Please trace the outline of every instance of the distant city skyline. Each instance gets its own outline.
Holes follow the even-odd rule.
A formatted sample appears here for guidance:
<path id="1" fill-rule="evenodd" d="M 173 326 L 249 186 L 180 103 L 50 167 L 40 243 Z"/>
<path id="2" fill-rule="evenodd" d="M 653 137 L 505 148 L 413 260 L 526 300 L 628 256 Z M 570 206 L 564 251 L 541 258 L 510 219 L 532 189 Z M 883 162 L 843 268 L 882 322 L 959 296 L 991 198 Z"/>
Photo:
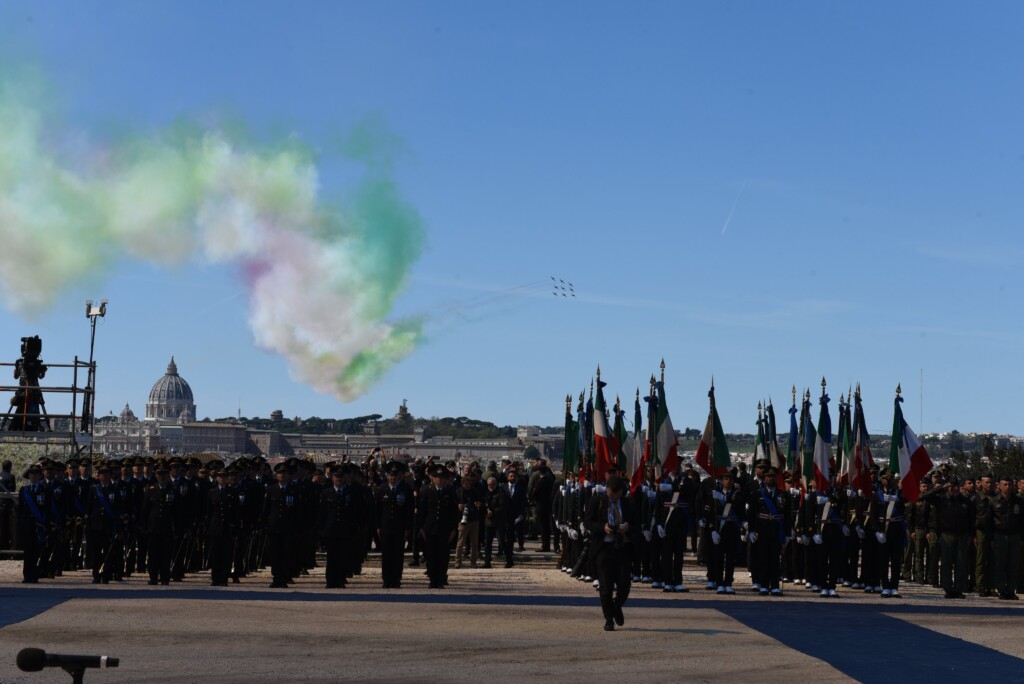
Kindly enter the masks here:
<path id="1" fill-rule="evenodd" d="M 895 387 L 902 384 L 905 415 L 915 430 L 1023 434 L 1024 322 L 1016 313 L 1022 300 L 1024 141 L 1018 118 L 1024 103 L 1023 5 L 1006 1 L 968 7 L 907 5 L 655 3 L 641 7 L 579 2 L 490 6 L 458 1 L 438 6 L 338 2 L 300 8 L 241 2 L 72 3 L 58 6 L 13 0 L 0 8 L 0 83 L 29 71 L 46 83 L 35 136 L 22 130 L 0 142 L 0 217 L 39 217 L 62 208 L 62 195 L 31 196 L 53 170 L 45 163 L 4 164 L 5 159 L 35 160 L 35 148 L 89 180 L 130 151 L 146 192 L 130 184 L 101 199 L 135 222 L 97 227 L 120 251 L 64 227 L 26 232 L 0 218 L 0 361 L 15 361 L 22 335 L 42 335 L 44 361 L 65 362 L 89 355 L 84 300 L 107 297 L 111 306 L 97 333 L 98 416 L 130 405 L 141 416 L 148 391 L 173 356 L 195 392 L 199 417 L 267 416 L 276 408 L 291 416 L 347 417 L 390 412 L 405 398 L 416 415 L 469 416 L 504 425 L 561 425 L 566 394 L 579 396 L 600 364 L 609 402 L 620 396 L 631 422 L 634 398 L 665 358 L 667 400 L 675 427 L 704 427 L 711 377 L 725 431 L 752 432 L 759 401 L 771 398 L 785 427 L 791 385 L 811 389 L 814 413 L 824 374 L 834 420 L 840 395 L 860 382 L 870 432 L 889 431 Z M 147 142 L 186 135 L 193 128 L 251 143 L 252 155 L 232 157 L 241 192 L 259 186 L 270 224 L 331 229 L 298 210 L 310 205 L 363 221 L 359 249 L 338 255 L 306 240 L 304 256 L 266 249 L 249 261 L 246 205 L 200 203 L 201 224 L 177 228 L 205 245 L 189 259 L 170 259 L 179 244 L 152 239 L 155 221 L 184 201 L 158 193 L 168 180 L 190 187 L 171 164 L 147 175 Z M 358 276 L 360 303 L 350 311 L 309 292 L 310 272 L 318 283 Z M 394 181 L 393 213 L 368 210 L 362 180 Z M 293 194 L 277 197 L 269 160 L 281 149 L 293 150 L 300 167 L 281 172 Z M 378 136 L 376 161 L 354 166 L 365 129 Z M 552 297 L 551 276 L 573 282 L 575 297 Z M 101 266 L 74 271 L 79 253 L 90 253 Z M 34 290 L 53 294 L 53 305 L 27 305 Z M 4 262 L 16 241 L 27 259 Z M 19 298 L 1 286 L 16 274 Z M 20 102 L 0 87 L 0 105 Z M 215 153 L 196 168 L 217 167 Z"/>

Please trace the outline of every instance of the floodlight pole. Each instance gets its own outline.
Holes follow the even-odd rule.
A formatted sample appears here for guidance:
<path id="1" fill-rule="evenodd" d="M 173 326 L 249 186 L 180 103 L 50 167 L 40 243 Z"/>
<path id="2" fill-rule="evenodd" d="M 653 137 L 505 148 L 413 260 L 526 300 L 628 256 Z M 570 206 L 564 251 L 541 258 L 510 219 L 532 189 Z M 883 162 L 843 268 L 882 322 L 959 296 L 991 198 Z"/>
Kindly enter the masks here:
<path id="1" fill-rule="evenodd" d="M 93 306 L 93 300 L 86 300 L 86 314 L 90 321 L 91 328 L 89 366 L 87 385 L 87 394 L 86 398 L 91 408 L 89 415 L 88 434 L 92 437 L 94 430 L 96 407 L 94 350 L 97 319 L 105 316 L 108 299 L 103 299 L 98 307 Z M 89 451 L 91 457 L 93 453 L 93 440 L 90 438 Z M 87 427 L 83 424 L 83 428 Z M 72 424 L 72 432 L 74 427 Z"/>

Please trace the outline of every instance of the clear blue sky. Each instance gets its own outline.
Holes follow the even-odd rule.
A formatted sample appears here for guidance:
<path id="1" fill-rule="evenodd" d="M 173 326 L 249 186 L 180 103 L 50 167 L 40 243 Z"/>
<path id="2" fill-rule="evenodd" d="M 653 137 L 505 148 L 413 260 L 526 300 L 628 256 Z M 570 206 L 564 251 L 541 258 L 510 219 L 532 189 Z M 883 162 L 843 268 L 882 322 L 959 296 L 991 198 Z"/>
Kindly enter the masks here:
<path id="1" fill-rule="evenodd" d="M 63 116 L 75 129 L 100 138 L 112 128 L 157 129 L 179 118 L 228 114 L 265 139 L 294 134 L 318 150 L 323 194 L 337 194 L 346 180 L 334 152 L 339 134 L 366 116 L 379 117 L 404 144 L 395 169 L 400 188 L 426 221 L 427 244 L 394 314 L 427 314 L 429 340 L 361 398 L 347 405 L 291 380 L 283 359 L 254 348 L 238 273 L 201 263 L 168 270 L 124 260 L 110 273 L 68 291 L 56 307 L 31 320 L 5 313 L 0 329 L 0 356 L 13 361 L 21 334 L 43 334 L 47 361 L 88 353 L 84 298 L 109 296 L 111 309 L 98 334 L 100 412 L 131 406 L 141 415 L 148 392 L 172 354 L 195 392 L 199 416 L 253 415 L 346 416 L 393 412 L 404 397 L 415 415 L 470 416 L 506 423 L 561 424 L 565 393 L 579 394 L 600 362 L 609 391 L 628 402 L 665 357 L 669 405 L 677 428 L 704 426 L 707 384 L 714 374 L 722 422 L 729 433 L 753 430 L 757 401 L 771 394 L 784 417 L 791 384 L 813 389 L 827 376 L 833 401 L 859 380 L 871 431 L 884 433 L 891 424 L 893 389 L 902 381 L 910 424 L 929 430 L 1021 432 L 1024 327 L 1021 320 L 1024 198 L 1024 47 L 1021 3 L 665 2 L 297 2 L 6 2 L 0 10 L 5 56 L 41 64 L 55 86 Z M 520 294 L 487 298 L 555 275 L 574 282 L 578 298 L 556 300 L 544 284 Z"/>

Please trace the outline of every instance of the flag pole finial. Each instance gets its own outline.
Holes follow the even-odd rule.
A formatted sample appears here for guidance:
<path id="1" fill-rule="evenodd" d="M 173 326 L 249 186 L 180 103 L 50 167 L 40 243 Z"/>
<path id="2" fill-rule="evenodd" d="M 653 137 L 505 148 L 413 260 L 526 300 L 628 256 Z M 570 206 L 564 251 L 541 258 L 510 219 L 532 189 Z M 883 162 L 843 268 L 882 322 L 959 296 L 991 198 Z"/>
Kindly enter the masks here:
<path id="1" fill-rule="evenodd" d="M 661 382 L 664 383 L 665 377 L 665 371 L 666 365 L 663 357 L 661 360 L 660 366 L 661 374 Z"/>
<path id="2" fill-rule="evenodd" d="M 636 393 L 636 400 L 639 401 L 639 389 L 637 386 Z"/>
<path id="3" fill-rule="evenodd" d="M 616 401 L 614 407 L 616 413 L 617 415 L 620 409 L 620 399 L 618 395 L 616 395 Z"/>
<path id="4" fill-rule="evenodd" d="M 656 379 L 653 373 L 652 374 L 650 380 L 651 391 L 653 395 L 654 386 L 656 385 Z"/>
<path id="5" fill-rule="evenodd" d="M 593 398 L 594 380 L 592 377 L 590 384 L 589 398 L 591 399 Z"/>
<path id="6" fill-rule="evenodd" d="M 792 396 L 793 406 L 797 405 L 796 404 L 796 395 L 797 391 L 795 385 L 795 383 L 792 387 Z"/>
<path id="7" fill-rule="evenodd" d="M 759 400 L 758 404 L 757 409 L 758 407 L 759 418 L 759 420 L 762 412 L 762 404 Z"/>
<path id="8" fill-rule="evenodd" d="M 565 400 L 567 413 L 571 412 L 571 404 L 572 398 L 571 394 L 567 394 Z"/>
<path id="9" fill-rule="evenodd" d="M 901 383 L 898 383 L 898 385 L 896 389 L 896 395 L 899 396 L 900 396 L 902 391 L 901 388 Z"/>
<path id="10" fill-rule="evenodd" d="M 824 376 L 823 376 L 821 381 L 822 393 L 822 397 L 826 396 L 825 395 L 826 385 L 826 380 Z"/>
<path id="11" fill-rule="evenodd" d="M 597 366 L 596 374 L 597 380 L 600 381 L 601 376 L 601 372 L 600 365 Z"/>
<path id="12" fill-rule="evenodd" d="M 711 384 L 710 388 L 713 393 L 714 389 L 714 377 L 712 374 L 711 379 Z"/>

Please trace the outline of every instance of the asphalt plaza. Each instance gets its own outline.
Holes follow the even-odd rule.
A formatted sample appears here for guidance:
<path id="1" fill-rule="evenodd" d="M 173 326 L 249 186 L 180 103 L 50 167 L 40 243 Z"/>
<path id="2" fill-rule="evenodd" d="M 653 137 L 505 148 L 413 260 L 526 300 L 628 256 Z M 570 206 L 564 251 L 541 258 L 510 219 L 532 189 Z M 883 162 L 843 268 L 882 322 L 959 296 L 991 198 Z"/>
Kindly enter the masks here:
<path id="1" fill-rule="evenodd" d="M 87 673 L 90 682 L 309 681 L 520 681 L 531 678 L 589 681 L 612 672 L 641 673 L 646 681 L 777 681 L 809 678 L 815 681 L 975 681 L 980 670 L 1000 681 L 1024 681 L 1024 606 L 989 600 L 946 601 L 931 587 L 907 586 L 901 601 L 847 591 L 841 600 L 821 599 L 790 585 L 785 598 L 760 598 L 742 589 L 732 598 L 703 592 L 699 569 L 688 561 L 686 575 L 690 594 L 666 594 L 637 584 L 626 605 L 626 626 L 606 634 L 594 588 L 548 567 L 524 564 L 510 570 L 453 569 L 449 590 L 428 590 L 419 569 L 407 567 L 403 590 L 380 590 L 379 569 L 369 565 L 347 590 L 325 590 L 320 569 L 288 590 L 268 590 L 263 572 L 230 589 L 209 587 L 202 573 L 170 587 L 149 587 L 138 575 L 121 584 L 93 586 L 82 572 L 27 587 L 14 582 L 15 562 L 0 565 L 0 639 L 0 682 L 62 682 L 68 677 L 63 672 L 21 673 L 13 666 L 17 651 L 30 645 L 54 652 L 118 656 L 120 668 Z"/>

